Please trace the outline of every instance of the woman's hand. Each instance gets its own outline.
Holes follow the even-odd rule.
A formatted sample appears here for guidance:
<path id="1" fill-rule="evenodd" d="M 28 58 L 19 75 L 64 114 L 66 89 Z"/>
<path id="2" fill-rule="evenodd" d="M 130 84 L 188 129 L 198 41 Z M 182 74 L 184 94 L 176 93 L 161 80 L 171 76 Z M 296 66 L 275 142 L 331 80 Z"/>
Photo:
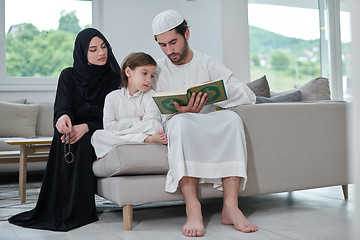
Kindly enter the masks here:
<path id="1" fill-rule="evenodd" d="M 179 113 L 187 113 L 185 112 L 199 113 L 204 106 L 208 98 L 207 99 L 207 94 L 206 92 L 203 96 L 202 93 L 203 92 L 199 92 L 195 99 L 195 93 L 192 93 L 191 98 L 187 106 L 181 106 L 176 102 L 174 100 L 174 104 Z"/>
<path id="2" fill-rule="evenodd" d="M 88 125 L 84 123 L 85 124 L 74 125 L 70 133 L 70 144 L 74 144 L 75 143 L 85 135 L 89 130 Z M 64 144 L 65 140 L 65 135 L 66 137 L 66 142 L 68 142 L 68 135 L 66 134 L 61 137 L 61 140 Z"/>
<path id="3" fill-rule="evenodd" d="M 58 131 L 63 134 L 60 139 L 64 144 L 65 140 L 65 136 L 66 137 L 66 141 L 68 141 L 68 135 L 70 132 L 70 144 L 74 144 L 75 143 L 80 139 L 81 139 L 83 135 L 89 131 L 88 125 L 84 123 L 85 124 L 81 124 L 72 126 L 72 124 L 69 116 L 65 114 L 64 113 L 57 121 L 55 126 Z"/>
<path id="4" fill-rule="evenodd" d="M 67 114 L 64 114 L 58 119 L 55 125 L 55 126 L 58 131 L 59 132 L 63 134 L 67 134 L 67 133 L 71 132 L 72 128 L 72 124 L 70 118 Z"/>

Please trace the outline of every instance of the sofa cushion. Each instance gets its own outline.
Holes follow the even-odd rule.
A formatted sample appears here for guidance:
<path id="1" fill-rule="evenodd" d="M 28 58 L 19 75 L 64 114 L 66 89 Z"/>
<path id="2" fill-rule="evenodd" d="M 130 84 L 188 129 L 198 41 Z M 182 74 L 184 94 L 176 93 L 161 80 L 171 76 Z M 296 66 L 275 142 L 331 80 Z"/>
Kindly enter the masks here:
<path id="1" fill-rule="evenodd" d="M 253 91 L 256 96 L 260 96 L 269 98 L 270 96 L 270 89 L 268 83 L 268 82 L 265 75 L 260 78 L 251 82 L 247 83 L 248 87 Z"/>
<path id="2" fill-rule="evenodd" d="M 282 95 L 277 96 L 269 98 L 258 96 L 256 98 L 256 104 L 265 103 L 285 102 L 291 102 L 302 101 L 302 94 L 300 90 L 293 92 Z"/>
<path id="3" fill-rule="evenodd" d="M 53 114 L 54 112 L 53 107 L 54 103 L 46 103 L 40 102 L 42 103 L 36 103 L 40 105 L 40 108 L 37 120 L 36 131 L 36 135 L 39 136 L 45 136 L 49 137 L 53 136 L 54 132 L 53 123 Z"/>
<path id="4" fill-rule="evenodd" d="M 314 79 L 313 79 L 299 87 L 298 88 L 287 91 L 275 93 L 271 92 L 271 97 L 282 95 L 288 93 L 294 92 L 295 91 L 300 90 L 302 94 L 302 101 L 310 101 L 327 100 L 331 100 L 330 88 L 328 79 L 323 77 L 319 77 Z"/>
<path id="5" fill-rule="evenodd" d="M 16 103 L 0 102 L 0 123 L 1 121 L 0 128 L 0 137 L 22 137 L 31 138 L 36 136 L 35 129 L 36 129 L 37 117 L 40 109 L 40 105 L 36 104 L 20 104 Z"/>
<path id="6" fill-rule="evenodd" d="M 162 144 L 152 143 L 136 144 L 120 145 L 114 148 L 107 154 L 102 158 L 93 162 L 93 171 L 96 177 L 108 177 L 122 175 L 128 175 L 135 174 L 139 175 L 144 174 L 166 174 L 169 169 L 167 157 L 167 146 Z"/>

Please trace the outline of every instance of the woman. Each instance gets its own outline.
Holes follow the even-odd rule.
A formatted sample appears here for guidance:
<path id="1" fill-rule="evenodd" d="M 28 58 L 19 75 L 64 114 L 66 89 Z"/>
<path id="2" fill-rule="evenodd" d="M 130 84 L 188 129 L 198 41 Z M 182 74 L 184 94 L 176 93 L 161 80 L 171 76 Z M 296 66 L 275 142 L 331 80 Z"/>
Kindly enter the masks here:
<path id="1" fill-rule="evenodd" d="M 118 87 L 120 83 L 120 68 L 105 37 L 97 29 L 89 28 L 80 32 L 76 38 L 73 55 L 74 61 L 73 66 L 63 70 L 59 79 L 54 107 L 54 119 L 55 131 L 39 198 L 35 209 L 16 215 L 9 219 L 9 223 L 25 227 L 58 231 L 66 231 L 97 221 L 94 191 L 97 187 L 92 170 L 92 164 L 96 157 L 90 142 L 91 137 L 94 131 L 103 127 L 102 123 L 104 100 L 107 94 Z"/>

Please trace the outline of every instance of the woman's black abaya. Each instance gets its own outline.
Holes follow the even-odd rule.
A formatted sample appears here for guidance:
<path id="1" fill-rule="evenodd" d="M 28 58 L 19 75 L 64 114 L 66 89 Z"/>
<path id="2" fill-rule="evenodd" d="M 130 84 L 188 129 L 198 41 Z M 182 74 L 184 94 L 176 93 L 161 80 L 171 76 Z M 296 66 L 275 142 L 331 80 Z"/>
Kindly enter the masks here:
<path id="1" fill-rule="evenodd" d="M 112 53 L 110 45 L 102 34 L 95 29 L 89 28 L 79 33 L 75 42 L 74 53 L 74 66 L 63 70 L 59 79 L 54 108 L 54 124 L 63 114 L 67 114 L 74 125 L 87 123 L 89 130 L 81 139 L 71 146 L 71 151 L 74 156 L 74 162 L 68 163 L 64 160 L 64 151 L 68 151 L 68 148 L 64 149 L 64 145 L 59 138 L 63 135 L 55 129 L 54 135 L 45 172 L 38 201 L 35 208 L 30 211 L 21 213 L 10 218 L 9 223 L 25 227 L 39 229 L 45 229 L 57 231 L 67 231 L 90 223 L 98 220 L 96 213 L 95 200 L 95 192 L 96 184 L 92 169 L 92 163 L 97 158 L 90 142 L 91 136 L 95 130 L 102 128 L 103 107 L 105 96 L 120 85 L 120 69 Z M 108 62 L 103 66 L 89 65 L 87 59 L 87 52 L 90 41 L 94 36 L 98 36 L 107 44 L 108 52 Z"/>

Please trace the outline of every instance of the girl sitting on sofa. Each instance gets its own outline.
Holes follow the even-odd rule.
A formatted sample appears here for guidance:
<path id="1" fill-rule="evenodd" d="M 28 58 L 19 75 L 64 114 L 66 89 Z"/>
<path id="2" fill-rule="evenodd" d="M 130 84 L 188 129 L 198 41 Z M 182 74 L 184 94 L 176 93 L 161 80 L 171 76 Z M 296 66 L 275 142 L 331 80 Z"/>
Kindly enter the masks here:
<path id="1" fill-rule="evenodd" d="M 140 52 L 132 53 L 125 58 L 122 64 L 121 71 L 121 82 L 120 89 L 114 91 L 108 94 L 105 99 L 103 121 L 104 129 L 96 131 L 91 138 L 91 142 L 98 158 L 102 158 L 113 148 L 119 145 L 133 143 L 158 143 L 167 144 L 167 138 L 163 130 L 161 123 L 161 115 L 159 110 L 152 98 L 155 91 L 150 89 L 156 69 L 156 61 L 150 55 Z"/>

